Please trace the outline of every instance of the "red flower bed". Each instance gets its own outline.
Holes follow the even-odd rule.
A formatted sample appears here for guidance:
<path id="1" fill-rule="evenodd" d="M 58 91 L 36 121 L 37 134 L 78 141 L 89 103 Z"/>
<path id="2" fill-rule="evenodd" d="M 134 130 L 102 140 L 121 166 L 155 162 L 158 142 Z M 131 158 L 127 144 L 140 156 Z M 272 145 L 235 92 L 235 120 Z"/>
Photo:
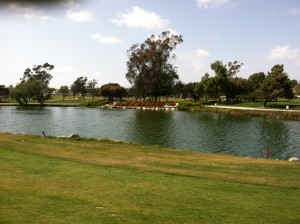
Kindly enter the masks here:
<path id="1" fill-rule="evenodd" d="M 172 104 L 168 104 L 167 106 L 172 107 L 176 106 L 176 103 L 170 103 Z"/>
<path id="2" fill-rule="evenodd" d="M 119 102 L 114 105 L 114 106 L 118 106 L 127 107 L 127 106 L 134 107 L 162 107 L 164 104 L 164 102 Z"/>

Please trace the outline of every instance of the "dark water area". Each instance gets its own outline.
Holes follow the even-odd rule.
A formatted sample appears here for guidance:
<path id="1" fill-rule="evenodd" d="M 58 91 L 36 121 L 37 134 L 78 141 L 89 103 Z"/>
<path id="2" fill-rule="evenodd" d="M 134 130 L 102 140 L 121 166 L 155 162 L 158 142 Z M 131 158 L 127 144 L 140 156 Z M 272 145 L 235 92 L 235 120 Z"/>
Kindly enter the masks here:
<path id="1" fill-rule="evenodd" d="M 72 107 L 6 107 L 0 106 L 0 132 L 22 133 L 42 135 L 42 130 L 49 136 L 69 136 L 75 133 L 83 137 L 116 139 L 121 141 L 134 142 L 150 145 L 158 145 L 164 147 L 183 149 L 205 152 L 229 154 L 246 157 L 265 158 L 265 148 L 269 145 L 271 149 L 269 158 L 282 160 L 287 159 L 293 156 L 300 157 L 300 121 L 275 120 L 243 116 L 224 114 L 196 112 L 136 110 L 131 109 L 125 110 L 108 110 Z"/>

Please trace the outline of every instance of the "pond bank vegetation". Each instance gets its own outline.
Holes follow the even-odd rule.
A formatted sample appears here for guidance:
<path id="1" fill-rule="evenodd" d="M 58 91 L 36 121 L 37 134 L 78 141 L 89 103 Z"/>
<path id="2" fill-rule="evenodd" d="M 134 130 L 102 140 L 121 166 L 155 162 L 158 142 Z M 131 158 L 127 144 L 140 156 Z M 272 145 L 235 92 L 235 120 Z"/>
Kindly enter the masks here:
<path id="1" fill-rule="evenodd" d="M 112 101 L 101 97 L 93 99 L 88 97 L 84 100 L 80 98 L 76 99 L 70 99 L 62 100 L 58 97 L 56 97 L 52 100 L 47 100 L 44 106 L 67 107 L 75 107 L 79 106 L 90 107 L 112 108 L 131 109 L 139 109 L 168 110 L 195 111 L 202 112 L 225 113 L 236 115 L 241 115 L 258 117 L 276 119 L 293 120 L 300 121 L 300 100 L 285 100 L 269 102 L 267 109 L 263 107 L 263 102 L 224 102 L 218 103 L 212 100 L 206 100 L 195 102 L 189 99 L 170 98 L 167 100 L 162 100 L 157 102 L 153 101 L 136 101 L 130 98 L 122 101 Z M 0 106 L 11 105 L 16 106 L 17 104 L 12 101 L 5 101 L 0 104 Z M 222 106 L 231 106 L 234 108 L 213 108 L 208 106 L 216 104 Z M 29 102 L 28 106 L 41 106 L 37 103 L 33 101 Z M 241 110 L 235 108 L 241 106 Z M 278 109 L 278 111 L 271 111 L 274 109 Z M 289 109 L 285 110 L 288 105 Z M 250 109 L 245 110 L 245 107 Z M 255 110 L 258 108 L 262 110 Z"/>

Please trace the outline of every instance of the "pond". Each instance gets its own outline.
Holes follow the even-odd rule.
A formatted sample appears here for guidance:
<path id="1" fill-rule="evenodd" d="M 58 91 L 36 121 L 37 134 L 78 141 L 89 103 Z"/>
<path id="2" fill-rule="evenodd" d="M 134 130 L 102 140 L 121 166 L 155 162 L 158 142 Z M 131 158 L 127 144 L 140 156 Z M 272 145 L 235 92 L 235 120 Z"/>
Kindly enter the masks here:
<path id="1" fill-rule="evenodd" d="M 114 109 L 110 110 L 96 109 L 76 107 L 30 107 L 0 106 L 0 132 L 23 133 L 42 135 L 42 131 L 51 136 L 69 136 L 76 133 L 83 137 L 117 139 L 123 141 L 174 148 L 214 153 L 232 154 L 237 156 L 261 158 L 265 157 L 265 148 L 270 145 L 270 159 L 287 159 L 293 156 L 300 157 L 300 122 L 296 121 L 275 120 L 235 115 L 197 112 L 136 110 L 132 109 L 118 110 Z"/>

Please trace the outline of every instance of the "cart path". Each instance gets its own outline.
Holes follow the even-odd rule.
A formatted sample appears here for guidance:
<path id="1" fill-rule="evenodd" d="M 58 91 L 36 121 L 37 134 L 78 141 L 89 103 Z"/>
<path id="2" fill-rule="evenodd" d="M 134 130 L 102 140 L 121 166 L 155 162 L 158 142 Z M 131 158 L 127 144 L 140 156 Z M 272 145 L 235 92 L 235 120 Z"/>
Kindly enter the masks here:
<path id="1" fill-rule="evenodd" d="M 220 108 L 229 109 L 246 110 L 263 111 L 272 111 L 289 112 L 299 112 L 300 114 L 300 110 L 283 109 L 277 109 L 261 108 L 244 107 L 228 106 L 212 105 L 208 105 L 205 107 L 214 108 Z"/>

